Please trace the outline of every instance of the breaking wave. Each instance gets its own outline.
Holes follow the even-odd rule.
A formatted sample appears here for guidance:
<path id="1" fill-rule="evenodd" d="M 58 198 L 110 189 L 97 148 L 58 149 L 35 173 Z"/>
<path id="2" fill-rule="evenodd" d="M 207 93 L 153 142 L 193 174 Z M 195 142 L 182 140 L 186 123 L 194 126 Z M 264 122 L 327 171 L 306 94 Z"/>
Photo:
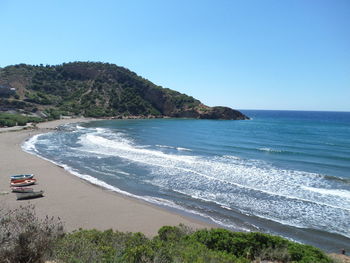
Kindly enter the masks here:
<path id="1" fill-rule="evenodd" d="M 58 133 L 54 133 L 34 136 L 23 144 L 23 150 L 45 157 L 51 151 L 61 151 L 62 155 L 58 155 L 59 160 L 50 161 L 60 165 L 73 174 L 83 179 L 110 190 L 159 205 L 166 206 L 196 214 L 227 227 L 244 229 L 248 231 L 253 228 L 246 227 L 212 214 L 208 211 L 199 209 L 200 205 L 186 205 L 185 200 L 179 202 L 171 193 L 176 193 L 189 199 L 212 204 L 229 213 L 233 211 L 295 227 L 325 231 L 350 237 L 350 189 L 343 179 L 335 180 L 324 174 L 292 169 L 284 169 L 263 160 L 242 157 L 235 154 L 214 154 L 206 155 L 198 153 L 194 149 L 163 144 L 141 144 L 136 141 L 128 134 L 116 129 L 96 128 L 88 128 L 80 126 L 73 127 L 74 133 L 71 125 L 66 132 L 62 129 L 58 139 Z M 148 194 L 135 194 L 98 178 L 99 173 L 120 180 L 124 177 L 138 185 L 148 185 L 167 193 L 165 198 Z M 66 164 L 67 159 L 78 156 L 88 173 L 84 173 Z M 111 161 L 107 164 L 94 166 L 88 162 L 91 158 L 95 158 L 97 163 L 107 159 Z M 265 147 L 256 149 L 263 152 L 283 152 L 274 148 Z M 141 171 L 137 174 L 133 174 L 124 167 L 136 167 Z"/>

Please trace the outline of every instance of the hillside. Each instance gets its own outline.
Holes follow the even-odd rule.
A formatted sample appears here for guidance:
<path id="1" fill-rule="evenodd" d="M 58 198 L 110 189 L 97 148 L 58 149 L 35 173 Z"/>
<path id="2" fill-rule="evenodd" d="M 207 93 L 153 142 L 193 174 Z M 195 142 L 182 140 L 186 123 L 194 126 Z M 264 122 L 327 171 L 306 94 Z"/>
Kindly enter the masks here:
<path id="1" fill-rule="evenodd" d="M 206 119 L 232 119 L 242 120 L 248 118 L 238 111 L 225 107 L 208 107 L 192 97 L 169 89 L 158 86 L 127 69 L 113 64 L 89 62 L 74 62 L 53 66 L 37 66 L 22 64 L 0 68 L 0 85 L 4 91 L 7 87 L 9 92 L 0 93 L 0 111 L 14 111 L 34 114 L 42 117 L 57 118 L 61 115 L 80 115 L 88 117 L 115 117 L 119 118 L 135 116 L 142 117 L 182 117 Z"/>

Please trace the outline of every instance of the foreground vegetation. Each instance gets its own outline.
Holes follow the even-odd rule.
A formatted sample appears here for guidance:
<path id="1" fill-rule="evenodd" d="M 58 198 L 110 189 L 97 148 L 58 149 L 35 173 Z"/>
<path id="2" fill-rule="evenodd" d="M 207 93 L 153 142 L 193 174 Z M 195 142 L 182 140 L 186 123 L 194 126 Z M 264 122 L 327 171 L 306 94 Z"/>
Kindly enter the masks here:
<path id="1" fill-rule="evenodd" d="M 64 237 L 63 226 L 59 219 L 47 217 L 41 220 L 37 217 L 33 206 L 27 206 L 25 207 L 20 207 L 19 209 L 11 210 L 0 207 L 0 263 L 32 263 L 43 262 L 44 258 L 51 258 L 52 249 L 57 241 Z"/>
<path id="2" fill-rule="evenodd" d="M 316 248 L 291 242 L 285 239 L 278 237 L 260 233 L 236 233 L 223 229 L 200 230 L 193 232 L 183 226 L 175 227 L 165 226 L 160 229 L 157 236 L 152 239 L 146 238 L 143 234 L 139 233 L 134 234 L 128 233 L 114 232 L 110 230 L 102 232 L 95 230 L 81 230 L 73 233 L 67 234 L 57 243 L 57 247 L 54 252 L 55 258 L 67 262 L 190 262 L 239 262 L 243 263 L 247 262 L 266 260 L 271 260 L 281 262 L 332 262 L 323 252 Z"/>
<path id="3" fill-rule="evenodd" d="M 29 206 L 14 210 L 0 210 L 2 216 L 0 220 L 0 263 L 11 262 L 24 262 L 28 263 L 41 262 L 45 260 L 53 260 L 66 263 L 109 262 L 157 262 L 161 263 L 172 262 L 235 262 L 239 263 L 258 262 L 262 260 L 271 260 L 275 262 L 313 262 L 324 263 L 333 262 L 320 250 L 311 246 L 294 243 L 283 238 L 260 233 L 237 233 L 222 229 L 200 230 L 194 231 L 182 225 L 177 227 L 165 226 L 160 229 L 157 236 L 151 239 L 140 233 L 127 233 L 110 230 L 105 231 L 91 230 L 80 230 L 70 233 L 64 233 L 62 225 L 59 219 L 46 217 L 42 220 L 38 219 L 33 206 Z"/>

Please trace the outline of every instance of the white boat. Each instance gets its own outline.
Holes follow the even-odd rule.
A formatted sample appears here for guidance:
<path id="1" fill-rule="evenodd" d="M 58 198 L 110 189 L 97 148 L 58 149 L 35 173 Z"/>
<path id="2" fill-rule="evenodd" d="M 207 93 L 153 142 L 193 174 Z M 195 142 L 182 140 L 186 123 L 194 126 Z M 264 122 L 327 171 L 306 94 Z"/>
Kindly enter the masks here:
<path id="1" fill-rule="evenodd" d="M 11 176 L 11 180 L 16 180 L 27 179 L 31 179 L 35 176 L 32 174 L 17 174 L 19 175 L 15 175 Z"/>

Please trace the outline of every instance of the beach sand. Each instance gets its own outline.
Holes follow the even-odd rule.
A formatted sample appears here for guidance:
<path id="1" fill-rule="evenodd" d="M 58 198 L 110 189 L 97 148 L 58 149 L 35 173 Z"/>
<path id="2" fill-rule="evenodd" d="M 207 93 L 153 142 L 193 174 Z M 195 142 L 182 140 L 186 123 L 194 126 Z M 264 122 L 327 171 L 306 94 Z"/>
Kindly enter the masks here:
<path id="1" fill-rule="evenodd" d="M 201 228 L 214 226 L 208 223 L 172 212 L 136 199 L 130 198 L 93 185 L 69 173 L 62 168 L 50 162 L 25 152 L 21 148 L 22 142 L 33 135 L 50 131 L 59 125 L 71 122 L 87 121 L 85 119 L 66 119 L 38 124 L 36 130 L 31 129 L 15 131 L 0 132 L 0 206 L 11 209 L 17 208 L 21 205 L 34 204 L 39 217 L 50 216 L 60 217 L 63 222 L 67 231 L 71 231 L 80 228 L 90 229 L 94 228 L 100 230 L 113 229 L 121 231 L 141 232 L 149 236 L 155 235 L 160 227 L 166 225 L 177 225 L 181 223 L 194 228 Z M 10 174 L 33 173 L 37 181 L 36 190 L 45 190 L 44 197 L 25 201 L 17 201 L 15 194 L 10 192 L 9 181 Z"/>

